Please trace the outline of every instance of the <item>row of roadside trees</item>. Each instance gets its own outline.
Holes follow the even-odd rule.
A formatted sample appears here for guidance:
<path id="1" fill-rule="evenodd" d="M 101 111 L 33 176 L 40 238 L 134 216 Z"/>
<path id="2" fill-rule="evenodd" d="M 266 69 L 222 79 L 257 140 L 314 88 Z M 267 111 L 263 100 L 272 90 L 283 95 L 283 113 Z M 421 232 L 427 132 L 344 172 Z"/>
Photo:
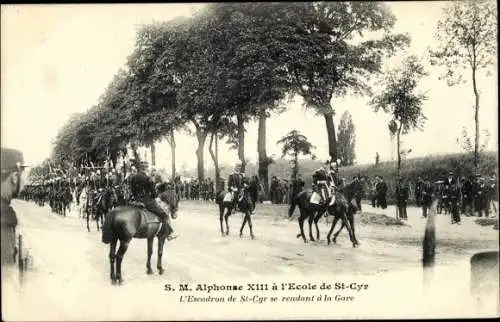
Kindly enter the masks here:
<path id="1" fill-rule="evenodd" d="M 108 157 L 114 159 L 125 145 L 151 147 L 154 161 L 154 143 L 167 138 L 172 150 L 172 176 L 176 175 L 175 153 L 176 147 L 175 134 L 182 130 L 192 133 L 197 139 L 198 180 L 204 180 L 204 150 L 207 143 L 215 169 L 216 181 L 220 175 L 218 156 L 218 141 L 225 140 L 235 147 L 244 172 L 245 166 L 245 124 L 251 120 L 258 120 L 258 174 L 268 191 L 268 165 L 273 161 L 266 153 L 266 121 L 271 112 L 285 111 L 287 101 L 297 95 L 302 97 L 306 106 L 317 112 L 325 120 L 329 157 L 338 159 L 337 139 L 334 124 L 335 100 L 347 94 L 370 95 L 375 108 L 392 113 L 398 135 L 421 125 L 423 95 L 416 92 L 419 77 L 425 74 L 417 58 L 409 57 L 404 61 L 402 69 L 395 71 L 379 94 L 373 95 L 370 84 L 381 74 L 384 60 L 410 44 L 409 35 L 393 33 L 395 17 L 383 2 L 307 2 L 303 3 L 212 3 L 191 17 L 145 25 L 139 28 L 134 50 L 128 58 L 126 66 L 117 73 L 97 104 L 84 113 L 71 118 L 56 137 L 52 158 L 57 164 L 67 160 L 80 164 L 87 160 L 96 164 Z M 435 55 L 441 63 L 445 56 L 441 51 L 441 56 Z"/>

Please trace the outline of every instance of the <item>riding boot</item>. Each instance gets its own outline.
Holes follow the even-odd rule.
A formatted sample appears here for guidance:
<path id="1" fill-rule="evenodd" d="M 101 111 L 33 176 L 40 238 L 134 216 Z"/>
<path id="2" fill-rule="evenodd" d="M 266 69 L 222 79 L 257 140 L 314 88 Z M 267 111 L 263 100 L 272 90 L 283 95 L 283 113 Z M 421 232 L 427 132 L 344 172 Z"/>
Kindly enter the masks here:
<path id="1" fill-rule="evenodd" d="M 177 238 L 178 236 L 175 234 L 173 229 L 168 219 L 169 218 L 165 218 L 162 222 L 165 226 L 167 231 L 167 240 L 170 241 Z"/>

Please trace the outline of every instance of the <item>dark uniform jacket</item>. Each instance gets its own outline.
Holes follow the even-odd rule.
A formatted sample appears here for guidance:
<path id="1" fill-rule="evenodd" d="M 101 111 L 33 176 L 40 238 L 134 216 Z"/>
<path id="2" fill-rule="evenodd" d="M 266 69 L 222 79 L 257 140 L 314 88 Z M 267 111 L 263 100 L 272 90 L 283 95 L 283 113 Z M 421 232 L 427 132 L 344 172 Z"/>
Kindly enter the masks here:
<path id="1" fill-rule="evenodd" d="M 443 188 L 444 186 L 443 196 L 447 196 L 449 198 L 455 199 L 459 199 L 460 195 L 460 191 L 458 187 L 456 179 L 453 178 L 451 181 L 448 179 L 445 180 L 444 184 Z"/>
<path id="2" fill-rule="evenodd" d="M 135 200 L 142 200 L 145 198 L 155 198 L 156 193 L 155 192 L 153 181 L 149 177 L 149 176 L 142 172 L 135 173 L 130 179 L 130 184 L 131 194 L 134 196 Z"/>
<path id="3" fill-rule="evenodd" d="M 396 199 L 399 204 L 406 204 L 407 201 L 409 197 L 409 190 L 407 185 L 403 184 L 398 184 L 396 187 L 395 196 L 396 194 Z"/>
<path id="4" fill-rule="evenodd" d="M 18 223 L 17 217 L 15 211 L 7 201 L 0 199 L 0 204 L 1 234 L 1 245 L 0 243 L 1 251 L 1 265 L 10 264 L 14 264 L 14 257 L 16 245 L 15 229 Z"/>
<path id="5" fill-rule="evenodd" d="M 421 190 L 422 196 L 422 202 L 425 206 L 429 207 L 431 204 L 432 200 L 432 196 L 434 192 L 434 188 L 431 182 L 430 181 L 426 181 L 423 183 L 422 192 Z"/>
<path id="6" fill-rule="evenodd" d="M 228 179 L 228 190 L 230 190 L 233 188 L 239 189 L 237 190 L 239 191 L 243 186 L 243 175 L 239 173 L 231 173 Z"/>

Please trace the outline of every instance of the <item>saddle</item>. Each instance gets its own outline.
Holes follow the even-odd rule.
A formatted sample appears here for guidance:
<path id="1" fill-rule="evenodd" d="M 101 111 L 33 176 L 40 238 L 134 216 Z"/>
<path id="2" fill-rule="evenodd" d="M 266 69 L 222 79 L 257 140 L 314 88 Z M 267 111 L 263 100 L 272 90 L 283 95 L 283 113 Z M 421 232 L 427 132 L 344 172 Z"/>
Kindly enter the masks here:
<path id="1" fill-rule="evenodd" d="M 134 201 L 135 204 L 142 204 L 142 206 L 135 206 L 140 214 L 140 221 L 137 232 L 134 236 L 136 238 L 146 238 L 148 234 L 147 233 L 149 229 L 149 225 L 154 224 L 159 224 L 157 231 L 154 235 L 158 235 L 163 225 L 161 221 L 158 216 L 145 208 L 144 204 L 140 202 Z"/>

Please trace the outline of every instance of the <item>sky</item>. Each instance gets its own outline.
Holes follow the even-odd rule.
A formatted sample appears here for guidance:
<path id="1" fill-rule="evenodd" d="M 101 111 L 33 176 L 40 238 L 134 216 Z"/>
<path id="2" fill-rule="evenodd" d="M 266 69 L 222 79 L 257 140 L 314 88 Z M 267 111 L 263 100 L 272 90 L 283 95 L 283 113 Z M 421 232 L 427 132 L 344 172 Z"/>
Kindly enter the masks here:
<path id="1" fill-rule="evenodd" d="M 53 141 L 58 131 L 73 113 L 84 112 L 96 103 L 118 70 L 123 67 L 134 46 L 136 28 L 141 24 L 169 20 L 179 16 L 188 16 L 204 5 L 191 3 L 183 4 L 17 5 L 1 5 L 1 146 L 23 150 L 26 163 L 37 164 L 50 156 Z M 410 157 L 460 152 L 461 148 L 457 141 L 464 126 L 473 134 L 474 98 L 471 83 L 448 88 L 445 81 L 438 80 L 439 71 L 430 67 L 430 75 L 421 84 L 422 91 L 427 91 L 428 99 L 424 105 L 424 114 L 428 118 L 424 131 L 413 132 L 403 137 L 403 149 L 412 149 Z M 368 103 L 369 97 L 333 97 L 332 104 L 336 112 L 334 119 L 336 127 L 343 112 L 348 110 L 356 127 L 356 155 L 358 164 L 374 163 L 375 153 L 379 152 L 381 161 L 395 158 L 394 145 L 386 128 L 390 117 L 381 112 L 375 113 Z M 302 100 L 298 96 L 288 107 L 286 112 L 271 117 L 267 124 L 267 154 L 280 157 L 281 147 L 275 143 L 287 133 L 295 129 L 304 134 L 316 147 L 314 153 L 321 159 L 327 159 L 327 133 L 324 119 L 302 105 Z M 444 2 L 388 2 L 397 19 L 394 32 L 410 34 L 413 42 L 406 52 L 424 56 L 427 47 L 436 45 L 433 37 Z M 490 133 L 489 148 L 496 150 L 498 143 L 497 66 L 492 66 L 493 75 L 489 77 L 479 76 L 478 83 L 481 93 L 480 128 Z M 177 133 L 177 163 L 179 168 L 196 168 L 196 138 L 183 133 Z M 257 156 L 257 124 L 252 122 L 246 125 L 245 155 L 253 161 Z M 156 167 L 170 169 L 170 146 L 164 141 L 156 144 Z M 220 143 L 220 162 L 234 164 L 237 160 L 237 152 Z M 390 68 L 402 58 L 402 53 L 386 62 L 386 68 Z M 213 166 L 207 148 L 205 154 L 205 168 Z"/>

